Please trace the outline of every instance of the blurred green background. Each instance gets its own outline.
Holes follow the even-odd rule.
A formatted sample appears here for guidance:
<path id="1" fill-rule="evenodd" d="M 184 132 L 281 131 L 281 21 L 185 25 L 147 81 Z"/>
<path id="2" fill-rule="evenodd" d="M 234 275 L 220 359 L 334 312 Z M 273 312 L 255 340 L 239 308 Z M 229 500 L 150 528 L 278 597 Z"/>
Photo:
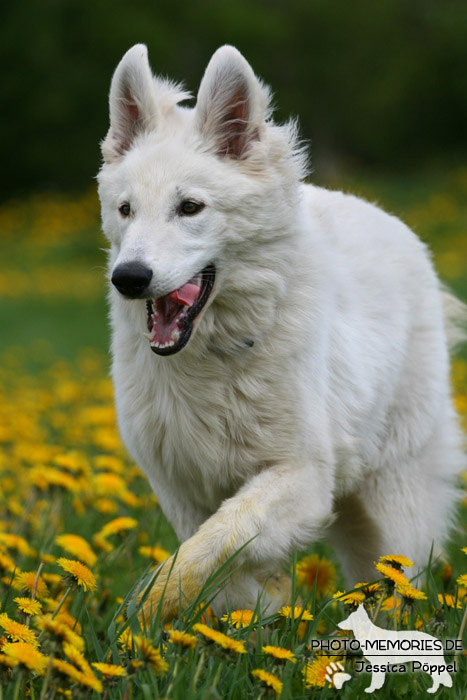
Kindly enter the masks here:
<path id="1" fill-rule="evenodd" d="M 153 71 L 184 82 L 194 95 L 210 55 L 223 43 L 233 43 L 247 57 L 256 72 L 273 88 L 279 121 L 298 114 L 303 136 L 311 141 L 314 166 L 319 177 L 341 171 L 346 165 L 354 171 L 370 167 L 390 172 L 435 167 L 446 160 L 460 162 L 467 151 L 467 3 L 463 0 L 195 0 L 188 2 L 179 0 L 20 0 L 4 4 L 0 32 L 0 60 L 3 67 L 0 118 L 3 157 L 1 197 L 43 189 L 78 189 L 90 185 L 100 162 L 98 146 L 108 127 L 107 96 L 112 72 L 124 52 L 135 42 L 147 43 Z"/>

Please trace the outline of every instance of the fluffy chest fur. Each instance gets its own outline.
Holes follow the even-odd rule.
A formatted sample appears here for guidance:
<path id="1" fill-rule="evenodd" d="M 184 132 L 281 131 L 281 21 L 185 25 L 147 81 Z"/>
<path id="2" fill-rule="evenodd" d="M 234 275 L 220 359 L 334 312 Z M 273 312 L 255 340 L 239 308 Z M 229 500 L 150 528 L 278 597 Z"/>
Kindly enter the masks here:
<path id="1" fill-rule="evenodd" d="M 146 472 L 157 493 L 160 484 L 168 484 L 176 491 L 185 492 L 207 510 L 215 510 L 223 499 L 231 495 L 251 476 L 279 459 L 286 459 L 297 452 L 300 432 L 299 402 L 293 396 L 296 382 L 284 366 L 273 369 L 262 361 L 261 357 L 251 358 L 253 348 L 245 348 L 242 352 L 250 355 L 246 363 L 242 356 L 237 360 L 210 352 L 204 360 L 194 357 L 181 363 L 177 358 L 155 358 L 137 335 L 130 344 L 125 323 L 116 322 L 114 376 L 120 427 L 126 444 Z M 119 333 L 125 334 L 125 342 L 120 344 Z"/>

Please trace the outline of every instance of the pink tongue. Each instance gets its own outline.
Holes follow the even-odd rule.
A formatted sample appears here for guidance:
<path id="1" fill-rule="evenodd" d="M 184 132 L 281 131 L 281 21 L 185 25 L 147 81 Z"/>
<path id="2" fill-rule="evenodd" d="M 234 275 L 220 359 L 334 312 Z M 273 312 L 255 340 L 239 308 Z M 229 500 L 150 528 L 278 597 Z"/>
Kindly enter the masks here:
<path id="1" fill-rule="evenodd" d="M 182 304 L 187 305 L 191 307 L 193 305 L 199 294 L 200 288 L 197 284 L 195 284 L 188 282 L 178 289 L 168 294 L 168 297 Z"/>

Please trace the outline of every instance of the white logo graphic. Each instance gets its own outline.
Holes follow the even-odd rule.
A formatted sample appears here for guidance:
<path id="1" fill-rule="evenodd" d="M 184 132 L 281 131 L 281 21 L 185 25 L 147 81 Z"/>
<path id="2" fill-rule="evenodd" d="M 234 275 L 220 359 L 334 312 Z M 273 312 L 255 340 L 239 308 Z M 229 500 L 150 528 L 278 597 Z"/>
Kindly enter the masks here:
<path id="1" fill-rule="evenodd" d="M 351 678 L 350 674 L 346 673 L 344 670 L 344 666 L 339 662 L 336 663 L 332 662 L 326 668 L 326 672 L 325 679 L 338 690 L 342 688 L 343 684 Z"/>
<path id="2" fill-rule="evenodd" d="M 372 673 L 370 686 L 365 689 L 365 693 L 371 693 L 383 686 L 386 672 L 406 671 L 410 669 L 414 671 L 421 670 L 432 676 L 433 686 L 428 689 L 427 693 L 435 693 L 441 684 L 452 688 L 452 679 L 448 671 L 455 671 L 455 665 L 446 663 L 443 653 L 443 646 L 440 640 L 426 633 L 418 631 L 400 631 L 383 629 L 372 623 L 362 603 L 356 611 L 350 614 L 348 618 L 337 624 L 340 629 L 352 631 L 359 643 L 363 653 L 369 664 L 361 668 Z"/>

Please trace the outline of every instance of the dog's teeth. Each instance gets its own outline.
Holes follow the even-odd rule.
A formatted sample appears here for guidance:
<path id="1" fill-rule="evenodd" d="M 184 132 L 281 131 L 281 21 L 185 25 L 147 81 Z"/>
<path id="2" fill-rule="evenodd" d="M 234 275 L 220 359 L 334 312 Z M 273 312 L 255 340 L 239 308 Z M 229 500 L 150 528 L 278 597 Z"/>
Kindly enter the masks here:
<path id="1" fill-rule="evenodd" d="M 151 334 L 147 332 L 144 332 L 143 334 L 145 338 L 149 340 L 150 342 L 151 340 Z"/>
<path id="2" fill-rule="evenodd" d="M 176 342 L 178 341 L 180 337 L 180 333 L 176 330 L 174 330 L 171 337 L 174 342 Z"/>
<path id="3" fill-rule="evenodd" d="M 189 309 L 189 306 L 188 305 L 184 305 L 183 307 L 183 311 L 185 311 Z"/>

